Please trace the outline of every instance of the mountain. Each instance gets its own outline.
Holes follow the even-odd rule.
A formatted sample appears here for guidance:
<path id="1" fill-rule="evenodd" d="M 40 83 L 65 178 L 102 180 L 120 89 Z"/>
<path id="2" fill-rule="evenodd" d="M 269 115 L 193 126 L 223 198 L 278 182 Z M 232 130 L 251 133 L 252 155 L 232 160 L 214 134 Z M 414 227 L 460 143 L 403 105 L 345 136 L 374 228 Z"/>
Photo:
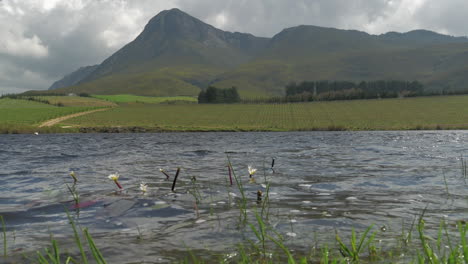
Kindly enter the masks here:
<path id="1" fill-rule="evenodd" d="M 60 80 L 57 81 L 52 84 L 49 89 L 50 90 L 66 87 L 71 86 L 78 84 L 81 80 L 85 79 L 89 74 L 96 70 L 99 65 L 92 65 L 94 66 L 89 66 L 81 67 L 77 70 L 67 75 Z"/>
<path id="2" fill-rule="evenodd" d="M 251 61 L 219 76 L 213 85 L 225 88 L 232 86 L 243 87 L 244 91 L 241 95 L 248 96 L 261 96 L 267 94 L 279 94 L 284 93 L 284 87 L 292 81 L 315 80 L 345 80 L 354 81 L 387 79 L 394 80 L 417 80 L 423 82 L 428 90 L 455 89 L 468 89 L 468 75 L 464 73 L 468 65 L 466 58 L 468 50 L 468 39 L 464 37 L 453 37 L 422 30 L 412 31 L 405 33 L 389 33 L 382 35 L 371 35 L 364 32 L 312 26 L 298 26 L 283 30 L 272 38 L 266 49 Z"/>
<path id="3" fill-rule="evenodd" d="M 140 35 L 86 74 L 80 75 L 72 82 L 63 82 L 74 86 L 58 89 L 65 92 L 85 92 L 95 94 L 109 94 L 128 93 L 142 95 L 164 96 L 181 95 L 197 95 L 199 91 L 209 85 L 224 87 L 237 86 L 242 97 L 254 97 L 284 94 L 284 85 L 292 81 L 313 80 L 349 80 L 354 81 L 384 79 L 415 80 L 423 82 L 428 89 L 466 89 L 468 84 L 467 66 L 468 39 L 464 37 L 453 37 L 425 30 L 416 30 L 405 33 L 390 32 L 382 35 L 374 35 L 354 30 L 345 30 L 303 25 L 285 29 L 271 38 L 263 38 L 244 33 L 235 33 L 223 31 L 205 23 L 177 9 L 172 9 L 161 12 L 150 20 Z"/>

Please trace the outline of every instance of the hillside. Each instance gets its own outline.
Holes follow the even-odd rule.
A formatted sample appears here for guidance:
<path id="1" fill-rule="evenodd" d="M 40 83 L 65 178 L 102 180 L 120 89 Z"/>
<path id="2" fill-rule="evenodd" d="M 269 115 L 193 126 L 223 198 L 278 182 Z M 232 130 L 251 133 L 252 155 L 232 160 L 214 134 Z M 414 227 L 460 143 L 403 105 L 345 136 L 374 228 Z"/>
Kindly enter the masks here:
<path id="1" fill-rule="evenodd" d="M 196 95 L 203 88 L 211 84 L 223 88 L 237 86 L 242 97 L 257 97 L 283 94 L 285 85 L 291 81 L 314 80 L 348 80 L 355 81 L 384 79 L 417 80 L 423 82 L 429 90 L 451 90 L 468 88 L 468 77 L 465 73 L 468 67 L 468 39 L 464 37 L 453 37 L 425 30 L 416 30 L 405 33 L 390 32 L 382 35 L 371 35 L 364 32 L 304 25 L 285 29 L 270 39 L 256 37 L 250 34 L 226 32 L 215 28 L 177 9 L 170 9 L 162 12 L 150 20 L 138 37 L 108 58 L 72 86 L 59 89 L 64 92 L 85 92 L 95 94 L 128 94 L 161 96 Z"/>

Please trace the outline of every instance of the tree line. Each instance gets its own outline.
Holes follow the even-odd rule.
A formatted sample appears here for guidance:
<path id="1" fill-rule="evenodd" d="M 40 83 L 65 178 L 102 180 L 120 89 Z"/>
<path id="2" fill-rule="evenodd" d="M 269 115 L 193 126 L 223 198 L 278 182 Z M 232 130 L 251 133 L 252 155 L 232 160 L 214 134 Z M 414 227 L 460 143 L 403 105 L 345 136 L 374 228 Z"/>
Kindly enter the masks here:
<path id="1" fill-rule="evenodd" d="M 220 103 L 237 103 L 241 101 L 239 94 L 236 87 L 226 88 L 228 89 L 222 89 L 211 86 L 210 86 L 205 90 L 200 91 L 199 95 L 198 96 L 198 103 L 209 103 L 213 104 Z"/>
<path id="2" fill-rule="evenodd" d="M 294 102 L 295 101 L 316 101 L 339 100 L 365 99 L 384 98 L 407 97 L 419 96 L 424 95 L 424 87 L 420 82 L 416 81 L 384 80 L 378 80 L 376 81 L 362 81 L 358 83 L 349 81 L 304 81 L 300 83 L 292 82 L 285 87 L 286 97 L 286 101 Z"/>

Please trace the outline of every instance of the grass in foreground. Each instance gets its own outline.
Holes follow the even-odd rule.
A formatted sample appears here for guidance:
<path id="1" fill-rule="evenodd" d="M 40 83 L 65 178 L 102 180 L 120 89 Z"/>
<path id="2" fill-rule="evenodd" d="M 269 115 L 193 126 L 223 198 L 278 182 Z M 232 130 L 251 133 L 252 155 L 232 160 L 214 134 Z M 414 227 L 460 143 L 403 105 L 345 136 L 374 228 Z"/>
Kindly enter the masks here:
<path id="1" fill-rule="evenodd" d="M 141 96 L 125 94 L 121 94 L 117 95 L 91 95 L 95 98 L 117 103 L 144 103 L 157 104 L 161 103 L 174 102 L 178 101 L 185 102 L 197 103 L 197 98 L 188 96 L 183 96 L 163 97 L 159 97 Z"/>
<path id="2" fill-rule="evenodd" d="M 394 99 L 323 102 L 286 104 L 250 104 L 216 105 L 125 105 L 107 111 L 84 116 L 68 120 L 62 123 L 68 125 L 76 125 L 84 127 L 143 127 L 156 130 L 177 131 L 289 131 L 312 130 L 393 130 L 416 129 L 461 129 L 468 128 L 468 96 L 444 96 L 442 97 L 429 97 Z"/>

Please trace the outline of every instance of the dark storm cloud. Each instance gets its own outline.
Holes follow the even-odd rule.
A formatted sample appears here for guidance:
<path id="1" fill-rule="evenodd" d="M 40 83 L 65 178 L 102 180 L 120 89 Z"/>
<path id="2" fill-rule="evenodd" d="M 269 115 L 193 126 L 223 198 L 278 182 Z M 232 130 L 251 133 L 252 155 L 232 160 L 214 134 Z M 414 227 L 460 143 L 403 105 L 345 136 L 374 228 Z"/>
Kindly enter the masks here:
<path id="1" fill-rule="evenodd" d="M 464 21 L 468 4 L 465 0 L 449 0 L 443 1 L 427 0 L 254 0 L 81 0 L 2 0 L 0 6 L 0 93 L 17 92 L 27 89 L 46 89 L 54 81 L 82 66 L 97 64 L 137 36 L 150 18 L 163 10 L 176 7 L 208 23 L 225 30 L 245 32 L 260 36 L 270 37 L 288 27 L 304 24 L 360 30 L 376 34 L 392 31 L 408 31 L 414 29 L 423 28 L 454 35 L 467 35 L 468 27 Z"/>

